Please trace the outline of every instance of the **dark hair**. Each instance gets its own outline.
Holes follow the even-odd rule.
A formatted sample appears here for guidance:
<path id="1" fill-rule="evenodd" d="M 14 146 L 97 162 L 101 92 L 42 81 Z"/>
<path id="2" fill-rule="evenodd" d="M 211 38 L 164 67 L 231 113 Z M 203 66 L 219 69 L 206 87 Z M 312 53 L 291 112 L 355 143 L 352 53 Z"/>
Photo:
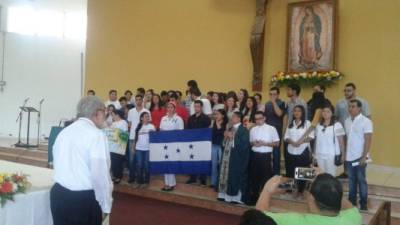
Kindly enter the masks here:
<path id="1" fill-rule="evenodd" d="M 300 95 L 301 91 L 301 87 L 297 84 L 289 84 L 288 87 L 289 88 L 295 91 L 296 93 L 296 95 Z"/>
<path id="2" fill-rule="evenodd" d="M 126 118 L 125 117 L 125 111 L 122 109 L 116 110 L 118 109 L 114 109 L 113 112 L 116 116 L 117 115 L 122 119 Z"/>
<path id="3" fill-rule="evenodd" d="M 271 87 L 270 90 L 271 91 L 275 91 L 279 94 L 280 94 L 280 90 L 279 87 L 273 86 L 275 87 Z"/>
<path id="4" fill-rule="evenodd" d="M 139 94 L 138 93 L 135 97 L 135 99 L 141 97 L 139 98 L 143 99 L 143 95 Z"/>
<path id="5" fill-rule="evenodd" d="M 253 97 L 257 96 L 261 99 L 259 100 L 262 100 L 262 95 L 259 93 L 257 93 L 253 95 L 255 96 Z"/>
<path id="6" fill-rule="evenodd" d="M 182 92 L 178 90 L 176 91 L 175 91 L 178 96 L 181 97 L 182 96 Z"/>
<path id="7" fill-rule="evenodd" d="M 226 99 L 230 98 L 228 97 L 233 97 L 237 102 L 237 95 L 235 91 L 231 91 L 227 92 L 226 96 L 227 95 Z"/>
<path id="8" fill-rule="evenodd" d="M 245 108 L 244 112 L 244 116 L 246 116 L 249 112 L 250 111 L 251 111 L 250 116 L 249 122 L 250 120 L 250 122 L 254 122 L 255 118 L 254 117 L 256 112 L 258 108 L 257 103 L 254 97 L 253 96 L 246 98 L 246 104 L 244 110 Z M 247 107 L 247 100 L 250 99 L 252 101 L 253 105 L 253 107 L 251 109 Z"/>
<path id="9" fill-rule="evenodd" d="M 322 108 L 322 109 L 329 108 L 332 113 L 332 118 L 331 116 L 330 124 L 327 126 L 333 126 L 336 122 L 337 121 L 336 117 L 334 113 L 335 112 L 334 107 L 332 104 L 326 103 L 328 104 L 325 104 Z M 321 118 L 320 125 L 324 126 L 324 118 Z"/>
<path id="10" fill-rule="evenodd" d="M 221 128 L 222 127 L 226 127 L 227 123 L 228 123 L 228 119 L 226 111 L 223 109 L 219 109 L 215 111 L 219 112 L 222 116 L 223 114 L 223 120 Z M 216 126 L 216 123 L 214 123 L 214 126 Z"/>
<path id="11" fill-rule="evenodd" d="M 93 90 L 89 90 L 88 89 L 87 94 L 92 93 L 90 94 L 95 95 L 95 91 Z"/>
<path id="12" fill-rule="evenodd" d="M 350 103 L 356 103 L 357 107 L 360 108 L 362 107 L 362 102 L 360 100 L 356 99 L 352 99 L 351 101 L 350 99 Z"/>
<path id="13" fill-rule="evenodd" d="M 168 93 L 164 90 L 162 91 L 161 91 L 160 95 L 163 96 L 168 95 Z"/>
<path id="14" fill-rule="evenodd" d="M 120 103 L 122 101 L 127 101 L 127 100 L 125 96 L 123 96 L 119 98 Z"/>
<path id="15" fill-rule="evenodd" d="M 318 175 L 312 183 L 310 188 L 310 192 L 314 198 L 316 203 L 318 207 L 321 211 L 329 211 L 339 213 L 341 209 L 342 200 L 343 196 L 343 189 L 342 185 L 338 179 L 327 173 L 323 173 Z"/>
<path id="16" fill-rule="evenodd" d="M 356 85 L 353 83 L 348 83 L 344 86 L 347 87 L 352 87 L 355 91 L 356 89 Z"/>
<path id="17" fill-rule="evenodd" d="M 217 103 L 219 104 L 223 104 L 225 100 L 224 98 L 224 94 L 222 93 L 217 92 L 213 92 L 213 95 L 217 95 L 218 97 Z"/>
<path id="18" fill-rule="evenodd" d="M 254 116 L 257 115 L 262 115 L 264 118 L 265 116 L 264 112 L 260 111 L 256 111 L 254 114 Z"/>
<path id="19" fill-rule="evenodd" d="M 200 100 L 196 100 L 195 99 L 194 104 L 200 104 L 203 108 L 203 102 Z"/>
<path id="20" fill-rule="evenodd" d="M 108 110 L 110 108 L 112 108 L 112 111 L 116 109 L 115 105 L 113 104 L 111 104 L 107 106 Z"/>
<path id="21" fill-rule="evenodd" d="M 109 91 L 109 95 L 113 93 L 116 93 L 117 95 L 117 91 L 113 89 Z"/>
<path id="22" fill-rule="evenodd" d="M 152 112 L 156 106 L 156 105 L 153 100 L 154 96 L 156 96 L 158 98 L 159 102 L 157 104 L 158 110 L 162 110 L 162 108 L 164 104 L 161 99 L 160 95 L 158 94 L 154 94 L 152 98 L 150 107 L 149 111 Z"/>
<path id="23" fill-rule="evenodd" d="M 187 87 L 188 86 L 191 88 L 198 88 L 198 86 L 197 81 L 193 80 L 189 80 L 187 83 Z"/>
<path id="24" fill-rule="evenodd" d="M 133 95 L 131 91 L 130 90 L 126 90 L 124 94 L 125 95 L 129 94 L 132 95 Z"/>
<path id="25" fill-rule="evenodd" d="M 225 102 L 227 98 L 227 94 L 222 92 L 221 92 L 219 93 L 218 94 L 220 103 L 222 104 L 225 103 Z"/>
<path id="26" fill-rule="evenodd" d="M 189 93 L 195 96 L 201 96 L 201 93 L 199 89 L 197 88 L 191 88 L 189 92 L 191 92 Z"/>
<path id="27" fill-rule="evenodd" d="M 264 213 L 258 210 L 254 209 L 249 209 L 241 216 L 239 225 L 277 225 L 277 224 L 272 218 L 268 216 Z"/>
<path id="28" fill-rule="evenodd" d="M 150 92 L 153 96 L 154 94 L 154 90 L 152 89 L 148 89 L 147 92 Z"/>
<path id="29" fill-rule="evenodd" d="M 211 96 L 216 92 L 213 91 L 209 91 L 208 90 L 207 95 Z"/>
<path id="30" fill-rule="evenodd" d="M 169 95 L 168 95 L 170 99 L 172 98 L 176 100 L 178 99 L 178 96 L 176 92 L 174 91 L 169 91 Z"/>
<path id="31" fill-rule="evenodd" d="M 297 108 L 301 110 L 302 113 L 301 118 L 301 122 L 299 126 L 297 126 L 297 129 L 302 128 L 305 126 L 306 117 L 305 112 L 305 108 L 301 105 L 296 105 L 293 110 Z M 291 124 L 289 124 L 289 128 L 293 128 L 294 125 L 293 120 L 294 122 L 294 118 L 293 119 Z M 293 116 L 294 117 L 294 114 Z"/>
<path id="32" fill-rule="evenodd" d="M 142 121 L 143 117 L 147 114 L 148 116 L 149 114 L 148 112 L 144 112 L 140 114 L 140 121 L 135 130 L 135 144 L 137 143 L 140 129 L 143 127 L 143 123 Z"/>
<path id="33" fill-rule="evenodd" d="M 137 87 L 137 92 L 139 92 L 141 94 L 145 94 L 146 91 L 145 90 L 143 87 L 139 87 L 138 89 Z"/>
<path id="34" fill-rule="evenodd" d="M 249 96 L 248 91 L 245 89 L 240 89 L 241 93 L 242 91 L 244 96 L 241 102 L 240 103 L 239 110 L 242 111 L 243 111 L 243 110 L 246 106 L 247 99 Z"/>

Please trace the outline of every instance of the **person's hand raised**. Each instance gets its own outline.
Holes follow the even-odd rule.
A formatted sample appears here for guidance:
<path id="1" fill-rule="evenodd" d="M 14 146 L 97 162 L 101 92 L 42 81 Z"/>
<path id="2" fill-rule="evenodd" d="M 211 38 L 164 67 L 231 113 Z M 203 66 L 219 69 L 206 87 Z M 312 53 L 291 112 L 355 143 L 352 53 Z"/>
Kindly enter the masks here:
<path id="1" fill-rule="evenodd" d="M 287 181 L 287 180 L 288 179 L 281 176 L 277 176 L 277 175 L 268 180 L 264 186 L 263 192 L 265 193 L 274 194 L 281 194 L 287 192 L 284 190 L 279 188 L 279 185 Z"/>

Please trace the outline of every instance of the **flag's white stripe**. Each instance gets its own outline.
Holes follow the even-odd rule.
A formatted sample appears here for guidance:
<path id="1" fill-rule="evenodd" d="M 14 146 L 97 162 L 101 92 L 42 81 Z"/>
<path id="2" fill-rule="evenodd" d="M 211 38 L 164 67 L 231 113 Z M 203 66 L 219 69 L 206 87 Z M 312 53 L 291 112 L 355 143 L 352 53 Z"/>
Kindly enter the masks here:
<path id="1" fill-rule="evenodd" d="M 186 142 L 164 143 L 150 143 L 150 161 L 154 162 L 163 161 L 207 161 L 211 160 L 211 141 L 202 141 L 200 142 Z M 191 159 L 190 155 L 194 155 L 193 159 Z M 194 148 L 189 148 L 191 144 Z M 165 146 L 167 146 L 167 150 L 164 149 Z M 168 155 L 168 159 L 165 158 L 166 155 Z M 179 149 L 179 152 L 176 150 Z"/>

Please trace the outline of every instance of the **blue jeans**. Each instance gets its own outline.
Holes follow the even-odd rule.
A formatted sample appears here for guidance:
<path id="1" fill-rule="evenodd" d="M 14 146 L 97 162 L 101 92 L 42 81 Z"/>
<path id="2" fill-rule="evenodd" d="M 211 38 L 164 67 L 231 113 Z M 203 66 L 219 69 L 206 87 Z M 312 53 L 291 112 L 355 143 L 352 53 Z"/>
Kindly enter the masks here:
<path id="1" fill-rule="evenodd" d="M 212 147 L 212 153 L 211 158 L 212 164 L 211 183 L 211 185 L 216 186 L 218 185 L 219 175 L 219 170 L 221 158 L 222 150 L 222 146 L 213 144 Z"/>
<path id="2" fill-rule="evenodd" d="M 137 182 L 139 184 L 144 184 L 144 183 L 148 184 L 149 182 L 149 151 L 136 150 L 135 153 L 136 164 Z"/>
<path id="3" fill-rule="evenodd" d="M 128 158 L 129 156 L 128 160 L 129 170 L 129 180 L 130 182 L 134 182 L 136 178 L 136 165 L 135 154 L 132 154 L 133 149 L 134 145 L 134 140 L 129 140 L 129 145 L 128 152 L 129 150 Z"/>
<path id="4" fill-rule="evenodd" d="M 355 207 L 357 204 L 357 192 L 359 188 L 360 194 L 360 205 L 363 206 L 367 206 L 368 191 L 368 187 L 366 179 L 366 165 L 362 166 L 358 165 L 353 167 L 352 164 L 355 161 L 351 162 L 346 162 L 346 165 L 347 173 L 349 177 L 349 200 Z"/>

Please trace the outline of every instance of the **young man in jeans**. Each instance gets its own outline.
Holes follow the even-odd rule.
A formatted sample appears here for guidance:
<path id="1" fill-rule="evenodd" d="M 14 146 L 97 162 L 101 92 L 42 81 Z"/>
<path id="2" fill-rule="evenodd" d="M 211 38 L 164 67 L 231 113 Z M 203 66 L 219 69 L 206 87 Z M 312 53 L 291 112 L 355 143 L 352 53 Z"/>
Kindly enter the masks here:
<path id="1" fill-rule="evenodd" d="M 373 130 L 373 126 L 372 121 L 361 113 L 362 103 L 360 100 L 355 99 L 350 101 L 349 108 L 350 117 L 345 120 L 345 128 L 347 137 L 346 158 L 346 168 L 349 179 L 349 199 L 355 207 L 357 204 L 357 186 L 360 190 L 360 210 L 367 210 L 368 187 L 366 179 L 366 165 L 370 149 Z"/>

